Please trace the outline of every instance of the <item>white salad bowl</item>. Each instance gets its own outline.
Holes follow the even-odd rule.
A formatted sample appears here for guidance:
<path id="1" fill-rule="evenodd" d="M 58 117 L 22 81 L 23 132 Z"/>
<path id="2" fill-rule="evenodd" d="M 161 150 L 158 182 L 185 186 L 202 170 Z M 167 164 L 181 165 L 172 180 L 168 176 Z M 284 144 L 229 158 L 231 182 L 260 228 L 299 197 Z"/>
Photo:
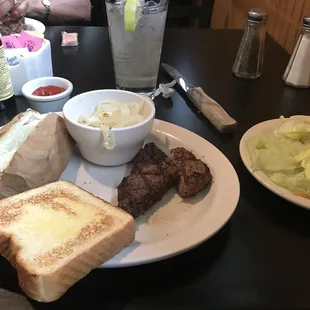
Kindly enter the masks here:
<path id="1" fill-rule="evenodd" d="M 70 134 L 76 142 L 79 148 L 81 155 L 89 161 L 96 164 L 106 166 L 115 166 L 125 164 L 131 161 L 139 151 L 143 145 L 145 139 L 151 131 L 155 114 L 155 107 L 152 100 L 135 93 L 119 90 L 107 90 L 97 90 L 83 93 L 72 98 L 64 105 L 63 112 L 65 123 Z M 95 128 L 78 122 L 79 116 L 91 116 L 94 112 L 98 104 L 107 100 L 118 102 L 143 102 L 143 112 L 144 120 L 137 124 L 131 126 L 120 128 L 111 128 L 110 133 L 115 142 L 115 147 L 107 150 L 103 144 L 104 140 L 103 136 L 99 128 Z"/>

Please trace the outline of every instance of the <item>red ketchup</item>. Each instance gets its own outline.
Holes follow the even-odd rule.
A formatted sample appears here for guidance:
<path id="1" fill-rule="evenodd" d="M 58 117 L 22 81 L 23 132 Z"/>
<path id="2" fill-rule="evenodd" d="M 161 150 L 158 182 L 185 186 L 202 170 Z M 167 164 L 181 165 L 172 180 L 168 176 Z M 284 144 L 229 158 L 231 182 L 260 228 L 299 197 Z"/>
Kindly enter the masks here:
<path id="1" fill-rule="evenodd" d="M 65 91 L 65 88 L 57 86 L 51 85 L 47 85 L 49 86 L 45 86 L 37 88 L 32 94 L 32 95 L 39 96 L 51 96 L 59 94 Z"/>

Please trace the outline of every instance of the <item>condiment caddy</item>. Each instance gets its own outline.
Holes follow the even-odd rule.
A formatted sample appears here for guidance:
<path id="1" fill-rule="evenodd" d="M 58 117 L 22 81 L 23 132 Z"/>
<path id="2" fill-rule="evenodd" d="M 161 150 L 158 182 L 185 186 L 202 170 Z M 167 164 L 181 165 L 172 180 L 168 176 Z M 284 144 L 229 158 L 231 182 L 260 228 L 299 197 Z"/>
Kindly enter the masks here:
<path id="1" fill-rule="evenodd" d="M 5 49 L 5 54 L 9 67 L 9 72 L 10 70 L 15 95 L 18 96 L 22 95 L 21 90 L 24 84 L 31 80 L 41 77 L 46 77 L 53 76 L 53 72 L 51 52 L 51 45 L 49 40 L 44 39 L 43 45 L 39 50 L 31 52 L 26 48 L 15 48 Z"/>

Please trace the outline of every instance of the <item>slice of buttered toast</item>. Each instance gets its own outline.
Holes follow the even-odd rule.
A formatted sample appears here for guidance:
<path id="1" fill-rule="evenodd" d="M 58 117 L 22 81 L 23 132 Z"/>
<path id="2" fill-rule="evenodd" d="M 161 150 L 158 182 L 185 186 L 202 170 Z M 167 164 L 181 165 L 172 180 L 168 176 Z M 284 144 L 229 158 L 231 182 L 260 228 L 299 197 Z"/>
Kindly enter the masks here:
<path id="1" fill-rule="evenodd" d="M 28 296 L 37 301 L 48 302 L 56 300 L 66 292 L 73 284 L 119 252 L 135 238 L 135 227 L 133 217 L 124 211 L 91 194 L 69 182 L 59 181 L 7 198 L 0 201 L 0 254 L 7 258 L 17 271 L 20 286 Z"/>

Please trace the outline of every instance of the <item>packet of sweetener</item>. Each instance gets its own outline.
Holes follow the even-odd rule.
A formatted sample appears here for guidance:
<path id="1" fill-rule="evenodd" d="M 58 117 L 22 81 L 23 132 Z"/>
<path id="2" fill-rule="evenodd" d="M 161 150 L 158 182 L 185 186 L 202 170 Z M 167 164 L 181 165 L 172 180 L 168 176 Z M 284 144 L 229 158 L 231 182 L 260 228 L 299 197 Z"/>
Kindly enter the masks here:
<path id="1" fill-rule="evenodd" d="M 44 41 L 44 39 L 34 36 L 24 31 L 23 31 L 18 38 L 18 39 L 23 47 L 27 47 L 30 52 L 35 52 L 39 50 L 42 46 Z"/>
<path id="2" fill-rule="evenodd" d="M 79 45 L 78 38 L 78 33 L 68 33 L 64 31 L 60 34 L 62 34 L 62 40 L 61 45 L 62 47 L 69 46 L 77 46 Z"/>
<path id="3" fill-rule="evenodd" d="M 10 35 L 6 36 L 2 36 L 1 38 L 3 45 L 4 48 L 6 49 L 21 48 L 23 47 L 17 36 L 13 35 Z"/>

